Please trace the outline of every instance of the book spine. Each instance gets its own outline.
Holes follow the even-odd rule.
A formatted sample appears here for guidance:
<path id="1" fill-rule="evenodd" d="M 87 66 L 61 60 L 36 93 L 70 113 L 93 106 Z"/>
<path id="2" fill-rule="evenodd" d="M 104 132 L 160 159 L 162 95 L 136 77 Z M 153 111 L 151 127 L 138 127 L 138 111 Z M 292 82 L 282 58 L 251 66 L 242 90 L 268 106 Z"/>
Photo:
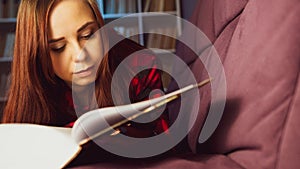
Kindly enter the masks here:
<path id="1" fill-rule="evenodd" d="M 144 3 L 144 10 L 142 11 L 146 12 L 150 12 L 150 10 L 151 0 L 145 0 Z"/>
<path id="2" fill-rule="evenodd" d="M 174 49 L 175 47 L 176 39 L 172 38 L 175 36 L 176 38 L 176 29 L 174 28 L 165 28 L 164 31 L 165 35 L 169 35 L 168 36 L 164 36 L 164 39 L 162 47 L 164 49 Z"/>
<path id="3" fill-rule="evenodd" d="M 4 16 L 4 12 L 3 14 L 4 10 L 4 0 L 0 0 L 0 18 L 3 18 Z"/>
<path id="4" fill-rule="evenodd" d="M 164 10 L 165 0 L 152 0 L 150 8 L 150 12 L 162 12 Z"/>
<path id="5" fill-rule="evenodd" d="M 136 2 L 136 0 L 127 0 L 128 4 L 127 2 L 126 12 L 128 13 L 132 13 L 136 12 L 137 7 Z"/>
<path id="6" fill-rule="evenodd" d="M 110 14 L 115 13 L 115 11 L 116 5 L 115 0 L 106 0 L 105 3 L 106 1 L 105 6 L 105 12 L 106 14 Z"/>
<path id="7" fill-rule="evenodd" d="M 117 10 L 118 8 L 118 13 L 123 13 L 121 14 L 126 13 L 126 4 L 125 0 L 118 0 L 118 6 Z"/>
<path id="8" fill-rule="evenodd" d="M 0 0 L 0 18 L 15 18 L 17 15 L 18 8 L 20 1 L 21 0 Z"/>
<path id="9" fill-rule="evenodd" d="M 164 39 L 162 39 L 163 29 L 161 28 L 155 28 L 154 30 L 153 28 L 151 32 L 157 32 L 155 33 L 150 33 L 148 36 L 147 47 L 150 48 L 161 48 L 162 40 Z"/>
<path id="10" fill-rule="evenodd" d="M 164 9 L 164 11 L 175 11 L 176 9 L 175 4 L 176 4 L 175 0 L 165 0 Z"/>
<path id="11" fill-rule="evenodd" d="M 4 91 L 4 97 L 7 98 L 8 92 L 10 87 L 11 81 L 11 73 L 8 73 L 6 76 L 6 81 Z"/>
<path id="12" fill-rule="evenodd" d="M 17 16 L 16 15 L 15 12 L 16 14 L 15 4 L 15 0 L 7 0 L 8 2 L 7 1 L 8 12 L 8 16 L 9 18 L 13 18 Z"/>
<path id="13" fill-rule="evenodd" d="M 4 51 L 6 39 L 6 34 L 0 34 L 0 57 L 3 57 L 4 55 Z"/>
<path id="14" fill-rule="evenodd" d="M 7 75 L 4 73 L 2 73 L 0 79 L 0 96 L 1 98 L 5 97 L 5 92 L 6 94 L 5 90 L 5 87 L 7 79 Z"/>
<path id="15" fill-rule="evenodd" d="M 11 73 L 5 74 L 7 73 L 2 73 L 0 77 L 0 98 L 2 99 L 7 97 L 7 95 L 10 85 L 11 77 Z"/>
<path id="16" fill-rule="evenodd" d="M 8 33 L 6 36 L 6 40 L 4 52 L 4 57 L 13 57 L 13 50 L 14 46 L 15 34 L 13 33 Z"/>
<path id="17" fill-rule="evenodd" d="M 20 4 L 20 0 L 14 0 L 14 8 L 15 10 L 14 17 L 17 17 L 19 5 Z"/>
<path id="18" fill-rule="evenodd" d="M 8 16 L 8 0 L 2 0 L 3 8 L 2 14 L 3 12 L 2 16 L 3 14 L 3 18 L 7 18 Z"/>
<path id="19" fill-rule="evenodd" d="M 165 0 L 159 0 L 159 5 L 158 3 L 157 11 L 160 12 L 164 11 Z"/>

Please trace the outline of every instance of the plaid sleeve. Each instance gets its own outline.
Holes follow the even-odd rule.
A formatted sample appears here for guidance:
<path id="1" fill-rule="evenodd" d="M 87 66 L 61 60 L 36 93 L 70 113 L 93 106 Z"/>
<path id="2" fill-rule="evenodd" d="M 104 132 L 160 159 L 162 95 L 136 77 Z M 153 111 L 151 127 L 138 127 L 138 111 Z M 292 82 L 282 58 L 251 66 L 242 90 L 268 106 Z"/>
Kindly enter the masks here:
<path id="1" fill-rule="evenodd" d="M 161 96 L 161 95 L 164 90 L 163 91 L 162 76 L 162 71 L 158 69 L 158 67 L 159 61 L 158 63 L 154 56 L 141 56 L 133 64 L 137 64 L 133 66 L 144 66 L 151 67 L 150 69 L 146 69 L 137 74 L 132 80 L 130 86 L 130 97 L 132 102 L 137 102 L 145 100 L 147 100 L 150 98 L 148 97 L 153 98 Z M 144 124 L 140 124 L 133 123 L 133 126 L 145 130 L 151 130 L 154 134 L 158 134 L 163 132 L 167 132 L 168 126 L 168 115 L 166 110 L 164 110 L 164 111 L 159 118 L 158 118 L 154 121 L 150 123 Z"/>

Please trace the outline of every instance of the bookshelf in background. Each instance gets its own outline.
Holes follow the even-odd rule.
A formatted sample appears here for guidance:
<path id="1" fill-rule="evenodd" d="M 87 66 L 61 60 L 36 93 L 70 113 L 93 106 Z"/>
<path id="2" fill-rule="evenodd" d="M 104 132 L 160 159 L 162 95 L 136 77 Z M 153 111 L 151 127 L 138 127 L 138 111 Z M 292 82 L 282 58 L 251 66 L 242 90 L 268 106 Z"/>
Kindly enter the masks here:
<path id="1" fill-rule="evenodd" d="M 130 22 L 126 24 L 122 25 L 115 26 L 114 29 L 124 36 L 129 38 L 148 48 L 152 49 L 159 57 L 167 57 L 171 55 L 169 54 L 175 52 L 176 39 L 164 35 L 170 35 L 176 37 L 181 34 L 181 23 L 179 18 L 181 17 L 181 0 L 98 0 L 103 17 L 106 23 L 108 23 L 116 19 L 123 17 L 128 16 L 128 14 L 141 13 L 147 12 L 147 16 L 138 14 L 130 18 Z M 165 87 L 167 87 L 171 78 L 165 72 L 163 82 Z M 166 22 L 163 17 L 160 13 L 168 14 L 173 15 L 178 17 L 172 17 L 172 18 Z M 168 70 L 171 71 L 172 60 L 170 59 L 168 64 L 164 64 L 164 70 Z M 156 24 L 151 24 L 153 20 L 160 20 L 164 21 L 162 25 Z M 138 36 L 130 36 L 134 33 L 136 35 L 138 31 Z M 148 32 L 143 34 L 142 32 Z"/>
<path id="2" fill-rule="evenodd" d="M 175 21 L 170 21 L 168 26 L 163 26 L 155 25 L 151 27 L 151 23 L 146 21 L 149 19 L 158 19 L 162 16 L 158 13 L 153 13 L 145 16 L 134 15 L 137 17 L 133 19 L 135 23 L 131 24 L 123 25 L 115 27 L 115 29 L 126 37 L 130 36 L 132 32 L 160 32 L 158 34 L 154 34 L 142 35 L 141 34 L 137 41 L 137 36 L 132 39 L 143 45 L 149 48 L 153 48 L 164 49 L 174 52 L 175 46 L 175 39 L 164 36 L 159 34 L 171 34 L 177 36 L 181 34 L 181 26 L 180 19 L 176 19 Z M 146 12 L 158 12 L 165 13 L 176 16 L 180 17 L 180 0 L 98 0 L 104 20 L 107 23 L 119 18 L 127 16 L 129 14 L 139 13 Z"/>
<path id="3" fill-rule="evenodd" d="M 1 119 L 3 108 L 3 107 L 7 99 L 7 91 L 9 87 L 10 83 L 10 73 L 11 65 L 13 54 L 13 49 L 15 36 L 16 18 L 18 7 L 20 0 L 0 0 L 0 117 Z"/>

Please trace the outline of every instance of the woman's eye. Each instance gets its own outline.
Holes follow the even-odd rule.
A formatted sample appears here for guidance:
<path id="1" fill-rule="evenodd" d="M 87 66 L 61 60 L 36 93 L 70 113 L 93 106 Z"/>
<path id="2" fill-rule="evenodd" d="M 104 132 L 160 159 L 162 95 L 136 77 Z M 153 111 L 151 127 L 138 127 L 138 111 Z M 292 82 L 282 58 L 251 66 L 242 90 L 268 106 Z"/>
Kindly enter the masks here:
<path id="1" fill-rule="evenodd" d="M 86 39 L 87 40 L 94 34 L 91 32 L 87 34 L 81 36 L 82 39 Z"/>
<path id="2" fill-rule="evenodd" d="M 65 44 L 64 46 L 56 47 L 52 47 L 51 50 L 57 53 L 59 53 L 63 51 L 65 47 Z"/>

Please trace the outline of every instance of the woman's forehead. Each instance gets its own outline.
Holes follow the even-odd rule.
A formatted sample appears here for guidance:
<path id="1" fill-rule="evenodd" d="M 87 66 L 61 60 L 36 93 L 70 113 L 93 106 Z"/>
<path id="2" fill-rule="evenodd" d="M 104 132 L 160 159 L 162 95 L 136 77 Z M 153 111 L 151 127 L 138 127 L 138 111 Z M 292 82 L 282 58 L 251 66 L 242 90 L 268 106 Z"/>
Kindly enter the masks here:
<path id="1" fill-rule="evenodd" d="M 51 11 L 50 10 L 49 21 L 50 35 L 56 37 L 60 36 L 66 33 L 67 32 L 78 30 L 81 26 L 87 22 L 94 21 L 95 19 L 94 15 L 92 10 L 85 0 L 64 0 L 56 3 L 53 7 Z"/>

